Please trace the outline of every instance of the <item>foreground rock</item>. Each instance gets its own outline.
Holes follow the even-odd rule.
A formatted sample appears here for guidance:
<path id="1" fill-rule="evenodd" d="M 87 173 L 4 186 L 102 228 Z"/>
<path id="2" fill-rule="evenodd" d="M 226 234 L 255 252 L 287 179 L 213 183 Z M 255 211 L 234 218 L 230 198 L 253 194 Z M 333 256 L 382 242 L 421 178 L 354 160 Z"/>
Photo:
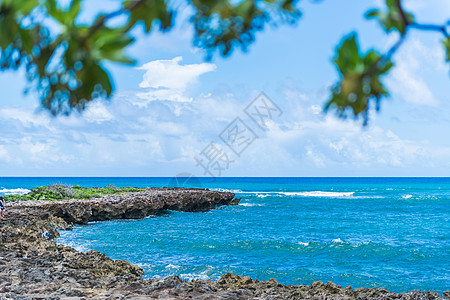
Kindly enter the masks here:
<path id="1" fill-rule="evenodd" d="M 64 299 L 68 298 L 123 299 L 127 298 L 142 299 L 303 299 L 307 298 L 322 299 L 438 299 L 440 295 L 430 292 L 426 293 L 415 291 L 404 294 L 395 294 L 382 289 L 362 289 L 342 288 L 330 282 L 326 284 L 316 282 L 309 286 L 288 286 L 280 284 L 275 280 L 259 281 L 230 274 L 223 275 L 218 282 L 203 281 L 185 282 L 176 277 L 147 280 L 142 279 L 143 269 L 124 261 L 114 261 L 97 251 L 81 253 L 68 246 L 56 245 L 55 239 L 59 237 L 58 229 L 67 229 L 74 223 L 121 218 L 141 218 L 168 209 L 186 211 L 203 211 L 219 205 L 236 204 L 234 194 L 194 189 L 149 189 L 143 192 L 109 195 L 99 199 L 50 202 L 42 201 L 38 202 L 16 203 L 9 205 L 5 218 L 0 220 L 0 299 Z"/>

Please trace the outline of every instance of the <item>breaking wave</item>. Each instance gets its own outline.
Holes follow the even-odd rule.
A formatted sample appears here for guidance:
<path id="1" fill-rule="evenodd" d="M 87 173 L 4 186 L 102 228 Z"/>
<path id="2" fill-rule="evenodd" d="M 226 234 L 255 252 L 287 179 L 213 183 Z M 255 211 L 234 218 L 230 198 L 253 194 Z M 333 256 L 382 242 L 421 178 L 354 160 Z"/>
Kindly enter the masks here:
<path id="1" fill-rule="evenodd" d="M 270 196 L 276 196 L 280 197 L 285 196 L 310 197 L 349 197 L 353 196 L 355 192 L 341 192 L 319 191 L 314 191 L 292 192 L 265 192 L 267 191 L 255 192 L 234 191 L 232 192 L 243 194 L 251 194 L 255 195 L 260 198 L 264 198 Z"/>
<path id="2" fill-rule="evenodd" d="M 282 192 L 281 194 L 288 196 L 293 196 L 312 197 L 348 197 L 353 196 L 354 192 L 339 192 L 319 191 L 310 191 L 308 192 Z"/>
<path id="3" fill-rule="evenodd" d="M 0 191 L 0 195 L 11 195 L 15 194 L 22 195 L 32 192 L 30 190 L 22 188 L 11 189 L 1 188 Z"/>

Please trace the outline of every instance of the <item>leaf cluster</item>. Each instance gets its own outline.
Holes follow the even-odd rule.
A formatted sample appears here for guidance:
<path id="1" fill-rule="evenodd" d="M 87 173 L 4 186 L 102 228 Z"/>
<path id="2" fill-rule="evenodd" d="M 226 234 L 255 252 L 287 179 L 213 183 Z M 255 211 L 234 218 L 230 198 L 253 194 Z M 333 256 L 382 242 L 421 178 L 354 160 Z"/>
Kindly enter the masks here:
<path id="1" fill-rule="evenodd" d="M 62 7 L 57 0 L 0 0 L 0 60 L 1 70 L 16 69 L 21 65 L 25 65 L 30 86 L 36 89 L 45 108 L 55 115 L 71 113 L 75 109 L 82 112 L 88 102 L 97 98 L 108 99 L 114 90 L 114 85 L 111 76 L 105 66 L 105 61 L 123 64 L 132 64 L 136 62 L 126 55 L 126 50 L 135 40 L 131 33 L 135 27 L 142 27 L 146 33 L 150 33 L 155 26 L 162 30 L 168 30 L 173 26 L 174 12 L 166 0 L 122 0 L 120 10 L 107 14 L 100 14 L 91 24 L 81 24 L 77 19 L 82 9 L 82 0 L 72 0 L 67 7 Z M 190 3 L 195 12 L 193 17 L 196 45 L 211 50 L 219 49 L 222 54 L 227 55 L 233 47 L 239 45 L 245 48 L 254 38 L 254 32 L 263 28 L 263 24 L 272 16 L 281 15 L 292 21 L 300 15 L 294 4 L 294 0 L 245 0 L 238 4 L 232 4 L 227 0 L 194 0 Z M 107 21 L 126 14 L 127 20 L 115 26 L 110 26 Z M 48 26 L 49 22 L 55 24 L 58 29 Z"/>
<path id="2" fill-rule="evenodd" d="M 173 27 L 175 11 L 167 0 L 120 0 L 121 8 L 109 14 L 100 13 L 92 23 L 83 24 L 77 20 L 82 8 L 82 0 L 71 0 L 68 6 L 62 7 L 57 0 L 0 0 L 0 70 L 17 69 L 24 64 L 29 85 L 36 89 L 44 107 L 54 114 L 68 114 L 75 110 L 82 111 L 88 102 L 97 98 L 108 99 L 114 91 L 114 83 L 104 63 L 135 64 L 134 60 L 126 55 L 126 50 L 133 44 L 135 28 L 141 28 L 146 34 L 156 29 L 165 31 Z M 450 39 L 447 25 L 417 24 L 414 15 L 402 9 L 402 0 L 385 0 L 385 7 L 381 9 L 371 9 L 365 15 L 367 19 L 374 19 L 378 21 L 386 33 L 398 32 L 401 38 L 386 54 L 373 50 L 366 52 L 361 51 L 355 34 L 349 35 L 337 48 L 334 59 L 339 73 L 339 82 L 333 86 L 330 100 L 326 103 L 325 111 L 333 109 L 343 118 L 351 114 L 356 118 L 362 117 L 366 125 L 371 101 L 375 103 L 378 110 L 382 98 L 389 95 L 381 80 L 392 67 L 391 57 L 400 46 L 410 28 L 437 31 L 444 34 L 443 44 L 446 52 L 446 60 L 450 62 Z M 263 30 L 266 24 L 294 23 L 301 15 L 294 0 L 193 0 L 188 3 L 194 11 L 191 19 L 194 26 L 194 45 L 207 50 L 209 59 L 215 52 L 228 56 L 236 46 L 244 50 L 254 41 L 256 32 Z M 127 16 L 126 20 L 113 26 L 109 21 L 120 16 Z"/>
<path id="3" fill-rule="evenodd" d="M 383 28 L 386 33 L 396 31 L 401 34 L 398 40 L 385 54 L 372 50 L 365 53 L 360 51 L 356 33 L 351 34 L 345 38 L 336 51 L 334 62 L 338 69 L 340 80 L 332 89 L 331 94 L 331 99 L 325 104 L 324 111 L 334 109 L 340 117 L 346 118 L 351 113 L 354 118 L 362 117 L 364 126 L 368 123 L 369 112 L 372 100 L 375 104 L 376 110 L 379 110 L 382 97 L 389 96 L 389 93 L 381 81 L 382 77 L 386 75 L 393 66 L 391 59 L 392 56 L 401 45 L 410 27 L 423 30 L 432 30 L 440 32 L 444 34 L 446 38 L 443 42 L 447 56 L 446 60 L 450 62 L 450 39 L 446 27 L 442 26 L 426 24 L 426 25 L 415 23 L 415 16 L 403 9 L 401 0 L 386 0 L 386 4 L 385 9 L 373 9 L 368 11 L 365 15 L 367 19 L 376 19 Z"/>
<path id="4" fill-rule="evenodd" d="M 446 54 L 446 61 L 449 62 L 450 62 L 450 37 L 447 37 L 443 42 L 445 48 Z"/>
<path id="5" fill-rule="evenodd" d="M 410 13 L 402 11 L 401 7 L 399 5 L 400 2 L 397 0 L 386 0 L 386 10 L 381 10 L 377 9 L 369 10 L 366 14 L 366 18 L 370 19 L 375 17 L 380 23 L 386 32 L 388 33 L 394 30 L 398 31 L 403 35 L 405 34 L 408 25 L 414 22 L 414 16 Z"/>
<path id="6" fill-rule="evenodd" d="M 273 20 L 278 20 L 282 22 L 294 23 L 301 15 L 300 11 L 296 8 L 294 0 L 259 0 L 254 1 L 244 0 L 237 4 L 233 4 L 226 0 L 193 0 L 191 4 L 196 8 L 197 12 L 193 18 L 193 22 L 195 26 L 195 45 L 201 48 L 206 49 L 211 53 L 217 49 L 222 55 L 228 55 L 233 48 L 240 47 L 244 50 L 255 38 L 255 33 L 263 29 L 265 24 Z"/>
<path id="7" fill-rule="evenodd" d="M 374 99 L 378 110 L 381 97 L 389 94 L 381 81 L 381 77 L 386 74 L 393 65 L 389 59 L 383 58 L 380 54 L 373 50 L 363 53 L 360 51 L 356 33 L 354 33 L 344 39 L 337 51 L 336 56 L 333 60 L 337 67 L 340 74 L 340 80 L 332 90 L 332 96 L 325 108 L 326 111 L 332 108 L 336 109 L 339 116 L 346 117 L 350 109 L 354 117 L 358 117 L 361 113 L 367 123 L 371 99 Z"/>

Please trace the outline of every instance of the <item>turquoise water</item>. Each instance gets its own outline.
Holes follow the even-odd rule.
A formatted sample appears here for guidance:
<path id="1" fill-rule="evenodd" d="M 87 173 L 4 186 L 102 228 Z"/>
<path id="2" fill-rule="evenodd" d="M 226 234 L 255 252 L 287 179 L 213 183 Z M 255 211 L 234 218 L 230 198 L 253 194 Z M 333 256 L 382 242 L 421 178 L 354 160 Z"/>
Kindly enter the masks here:
<path id="1" fill-rule="evenodd" d="M 184 279 L 216 279 L 227 272 L 263 280 L 274 278 L 284 284 L 309 284 L 317 280 L 332 281 L 343 286 L 362 287 L 384 287 L 397 293 L 415 289 L 441 292 L 450 289 L 450 178 L 220 178 L 215 181 L 203 178 L 197 183 L 204 187 L 228 190 L 243 198 L 240 205 L 222 207 L 203 213 L 167 212 L 141 220 L 120 220 L 92 223 L 62 232 L 59 241 L 83 251 L 94 249 L 106 253 L 110 258 L 127 260 L 144 268 L 147 278 L 177 275 Z M 19 188 L 28 189 L 38 185 L 58 182 L 88 186 L 104 186 L 111 183 L 117 186 L 168 186 L 169 178 L 0 178 L 0 193 Z"/>

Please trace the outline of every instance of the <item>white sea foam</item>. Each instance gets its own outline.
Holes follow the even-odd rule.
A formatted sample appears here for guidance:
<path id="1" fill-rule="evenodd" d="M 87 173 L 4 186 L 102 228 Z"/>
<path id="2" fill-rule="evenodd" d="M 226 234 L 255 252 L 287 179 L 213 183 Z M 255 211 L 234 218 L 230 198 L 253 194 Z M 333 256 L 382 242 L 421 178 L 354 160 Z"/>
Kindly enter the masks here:
<path id="1" fill-rule="evenodd" d="M 86 246 L 77 244 L 72 241 L 68 241 L 70 242 L 57 242 L 57 244 L 61 244 L 65 246 L 69 246 L 76 250 L 80 252 L 86 253 L 92 250 Z"/>
<path id="2" fill-rule="evenodd" d="M 239 203 L 240 206 L 249 207 L 258 206 L 262 206 L 262 204 L 248 203 Z"/>
<path id="3" fill-rule="evenodd" d="M 190 273 L 186 274 L 180 274 L 180 278 L 187 281 L 203 280 L 207 280 L 211 279 L 208 275 L 204 274 L 201 274 Z"/>
<path id="4" fill-rule="evenodd" d="M 405 199 L 409 199 L 413 197 L 413 196 L 409 194 L 407 195 L 403 195 L 402 198 Z"/>
<path id="5" fill-rule="evenodd" d="M 257 197 L 260 198 L 264 198 L 270 196 L 270 194 L 257 194 Z"/>
<path id="6" fill-rule="evenodd" d="M 380 199 L 385 198 L 385 196 L 377 195 L 361 195 L 357 196 L 353 196 L 354 198 L 359 199 Z"/>
<path id="7" fill-rule="evenodd" d="M 216 188 L 210 188 L 210 190 L 222 192 L 239 193 L 246 193 L 242 191 L 243 190 L 237 189 L 232 189 Z"/>
<path id="8" fill-rule="evenodd" d="M 349 197 L 353 196 L 355 192 L 342 192 L 320 191 L 313 191 L 291 192 L 274 192 L 260 191 L 257 191 L 253 192 L 240 192 L 243 194 L 255 194 L 257 197 L 262 198 L 269 196 L 288 196 L 309 197 Z"/>
<path id="9" fill-rule="evenodd" d="M 298 245 L 304 246 L 306 247 L 315 245 L 318 246 L 325 246 L 334 247 L 339 246 L 335 244 L 346 245 L 348 245 L 354 247 L 358 247 L 368 245 L 374 243 L 371 241 L 363 241 L 359 242 L 353 241 L 344 241 L 340 238 L 332 239 L 332 241 L 330 242 L 320 242 L 316 241 L 304 242 L 297 242 Z"/>
<path id="10" fill-rule="evenodd" d="M 339 238 L 335 239 L 333 239 L 332 242 L 335 243 L 344 243 L 344 241 L 343 241 Z"/>
<path id="11" fill-rule="evenodd" d="M 309 191 L 305 192 L 282 192 L 283 195 L 292 196 L 312 197 L 348 197 L 353 196 L 354 192 L 337 192 L 319 191 Z"/>
<path id="12" fill-rule="evenodd" d="M 22 195 L 32 192 L 30 190 L 22 188 L 11 189 L 1 188 L 0 190 L 0 194 L 3 195 L 11 195 L 15 194 Z"/>
<path id="13" fill-rule="evenodd" d="M 258 191 L 253 192 L 247 191 L 241 191 L 240 194 L 251 194 L 256 195 L 256 196 L 261 198 L 277 194 L 279 194 L 279 192 L 274 192 Z"/>
<path id="14" fill-rule="evenodd" d="M 177 269 L 181 267 L 178 265 L 168 264 L 170 265 L 168 265 L 165 267 L 166 269 L 170 268 L 174 268 Z"/>

